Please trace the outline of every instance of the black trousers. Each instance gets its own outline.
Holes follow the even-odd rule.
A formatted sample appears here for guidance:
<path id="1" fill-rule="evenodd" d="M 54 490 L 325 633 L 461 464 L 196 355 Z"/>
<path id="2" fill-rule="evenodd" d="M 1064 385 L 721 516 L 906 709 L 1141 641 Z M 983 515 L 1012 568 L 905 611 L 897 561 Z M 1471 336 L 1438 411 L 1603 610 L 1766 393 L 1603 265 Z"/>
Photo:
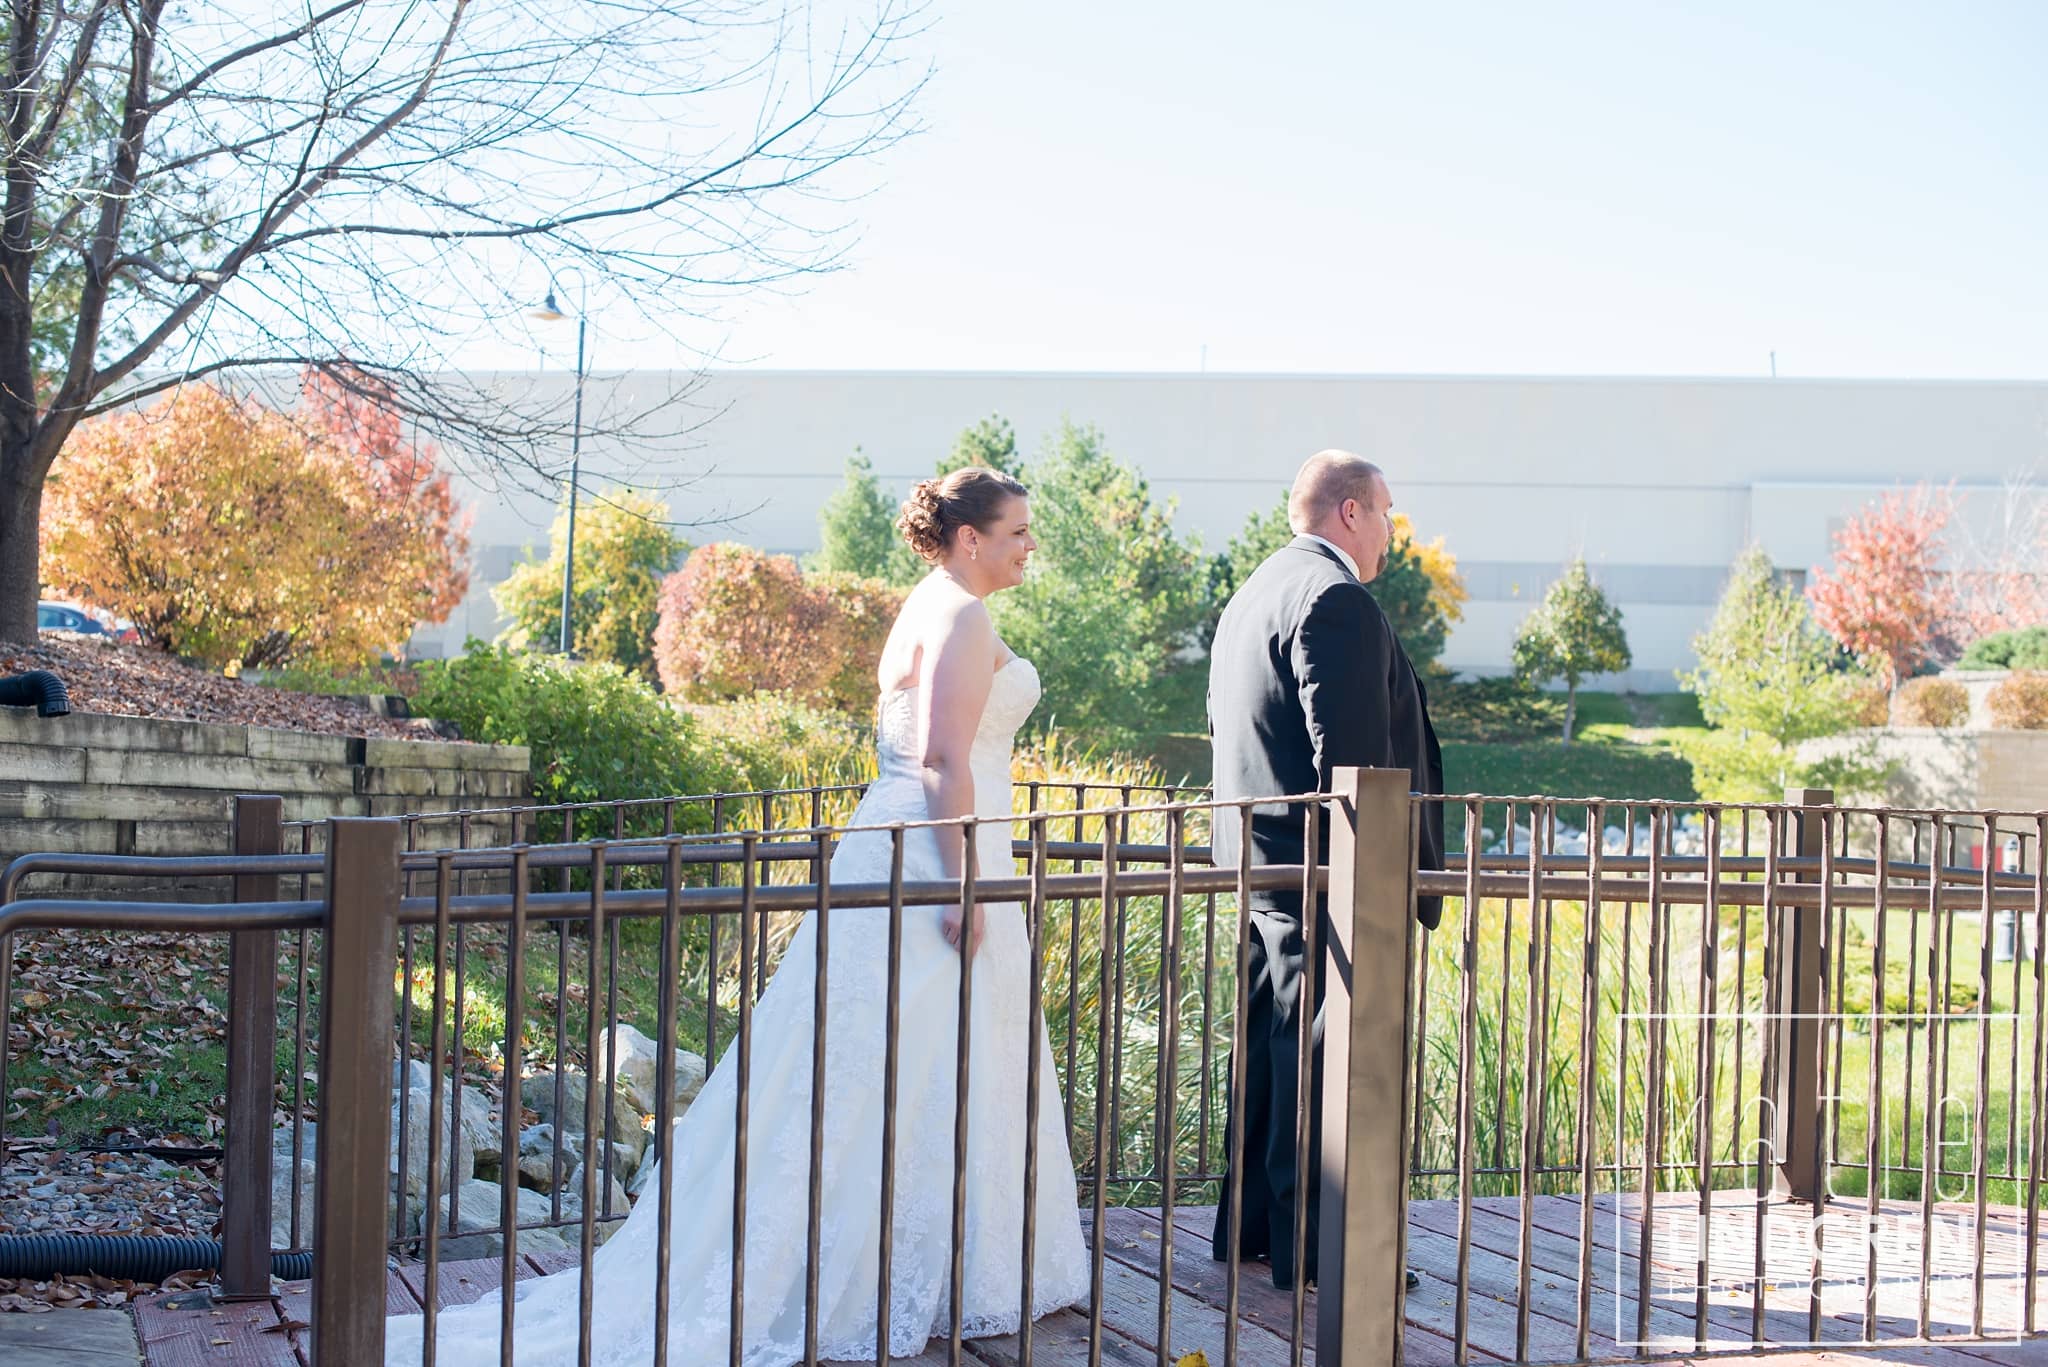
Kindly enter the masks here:
<path id="1" fill-rule="evenodd" d="M 1212 1249 L 1215 1260 L 1267 1258 L 1275 1286 L 1287 1290 L 1294 1285 L 1294 1213 L 1298 1187 L 1306 1186 L 1306 1219 L 1303 1276 L 1315 1281 L 1318 1256 L 1323 973 L 1320 962 L 1314 994 L 1308 1104 L 1309 1149 L 1307 1173 L 1298 1171 L 1297 1146 L 1303 1068 L 1300 1032 L 1303 978 L 1303 939 L 1297 897 L 1264 910 L 1255 908 L 1246 971 L 1249 975 L 1244 1065 L 1246 1087 L 1243 1109 L 1228 1116 L 1224 1154 L 1227 1166 L 1236 1126 L 1244 1125 L 1242 1215 L 1234 1240 L 1229 1225 L 1229 1186 L 1240 1174 L 1228 1170 L 1218 1209 Z M 1318 958 L 1327 940 L 1326 909 L 1318 905 Z"/>

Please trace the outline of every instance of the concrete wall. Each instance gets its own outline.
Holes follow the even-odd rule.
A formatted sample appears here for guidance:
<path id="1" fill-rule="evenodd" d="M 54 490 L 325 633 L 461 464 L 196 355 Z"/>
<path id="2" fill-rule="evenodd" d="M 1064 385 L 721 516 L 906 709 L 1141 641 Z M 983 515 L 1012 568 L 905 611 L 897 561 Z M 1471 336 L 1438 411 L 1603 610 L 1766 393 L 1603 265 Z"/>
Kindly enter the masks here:
<path id="1" fill-rule="evenodd" d="M 666 372 L 618 372 L 590 377 L 588 410 L 606 425 L 639 413 L 658 436 L 632 448 L 599 440 L 584 447 L 585 489 L 620 480 L 661 491 L 693 540 L 736 539 L 773 550 L 800 552 L 816 545 L 816 515 L 859 446 L 891 491 L 907 492 L 968 424 L 996 412 L 1011 420 L 1025 451 L 1036 451 L 1064 418 L 1101 427 L 1111 451 L 1141 467 L 1157 493 L 1179 499 L 1179 525 L 1219 550 L 1252 510 L 1273 505 L 1305 455 L 1332 444 L 1359 450 L 1387 467 L 1396 499 L 1426 539 L 1442 535 L 1464 570 L 1473 598 L 1449 642 L 1444 663 L 1481 672 L 1504 668 L 1515 629 L 1567 558 L 1582 553 L 1623 609 L 1637 663 L 1624 685 L 1669 690 L 1737 552 L 1752 538 L 1794 573 L 1828 561 L 1831 531 L 1885 489 L 1924 479 L 1952 480 L 1967 499 L 1962 524 L 1991 526 L 2005 480 L 2048 462 L 2048 383 L 1894 381 L 730 371 L 689 379 Z M 530 548 L 543 546 L 561 487 L 529 472 L 518 480 L 475 463 L 459 492 L 475 518 L 473 591 L 449 623 L 417 634 L 420 654 L 444 654 L 500 629 L 489 591 Z M 557 373 L 471 377 L 508 405 L 568 408 L 573 377 Z"/>
<path id="2" fill-rule="evenodd" d="M 1898 807 L 2033 813 L 2048 809 L 2048 732 L 1969 728 L 1941 729 L 1895 727 L 1814 743 L 1809 753 L 1818 755 L 1864 739 L 1875 739 L 1881 759 L 1894 766 L 1884 801 Z M 1999 819 L 2000 831 L 2035 833 L 2039 827 L 2031 815 Z"/>
<path id="3" fill-rule="evenodd" d="M 524 747 L 318 735 L 256 727 L 165 721 L 86 713 L 40 720 L 27 708 L 0 708 L 0 861 L 27 853 L 64 852 L 153 855 L 226 853 L 229 848 L 231 798 L 241 792 L 278 795 L 287 821 L 513 805 L 527 800 L 529 757 Z M 61 888 L 108 887 L 102 879 L 82 882 L 45 876 L 31 880 L 25 892 L 47 894 Z M 176 884 L 180 896 L 224 896 L 220 882 Z"/>

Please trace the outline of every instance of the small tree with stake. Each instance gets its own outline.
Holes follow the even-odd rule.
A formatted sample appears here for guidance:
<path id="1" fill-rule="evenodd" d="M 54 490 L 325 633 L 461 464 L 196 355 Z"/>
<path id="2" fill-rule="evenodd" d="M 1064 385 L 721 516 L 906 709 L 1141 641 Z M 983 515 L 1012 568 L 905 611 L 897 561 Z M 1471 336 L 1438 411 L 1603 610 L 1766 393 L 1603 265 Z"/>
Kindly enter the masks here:
<path id="1" fill-rule="evenodd" d="M 1588 676 L 1627 669 L 1632 661 L 1620 611 L 1594 582 L 1583 558 L 1575 559 L 1547 590 L 1542 604 L 1524 620 L 1513 646 L 1513 663 L 1518 678 L 1540 685 L 1562 677 L 1568 694 L 1561 743 L 1568 745 L 1572 739 L 1578 685 Z"/>

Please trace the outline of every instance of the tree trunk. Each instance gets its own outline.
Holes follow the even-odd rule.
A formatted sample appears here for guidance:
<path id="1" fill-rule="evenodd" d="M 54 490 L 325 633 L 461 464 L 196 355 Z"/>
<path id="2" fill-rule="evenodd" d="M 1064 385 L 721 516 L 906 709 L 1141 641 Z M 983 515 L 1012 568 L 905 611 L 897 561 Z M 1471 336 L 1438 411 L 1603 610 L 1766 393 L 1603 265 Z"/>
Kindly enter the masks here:
<path id="1" fill-rule="evenodd" d="M 23 458 L 9 459 L 0 454 L 0 641 L 31 644 L 37 640 L 37 603 L 40 597 L 39 528 L 43 480 L 23 478 L 21 470 L 28 462 Z"/>
<path id="2" fill-rule="evenodd" d="M 1575 716 L 1576 688 L 1575 683 L 1568 683 L 1567 696 L 1567 704 L 1564 718 L 1562 739 L 1561 744 L 1567 746 L 1571 743 Z"/>

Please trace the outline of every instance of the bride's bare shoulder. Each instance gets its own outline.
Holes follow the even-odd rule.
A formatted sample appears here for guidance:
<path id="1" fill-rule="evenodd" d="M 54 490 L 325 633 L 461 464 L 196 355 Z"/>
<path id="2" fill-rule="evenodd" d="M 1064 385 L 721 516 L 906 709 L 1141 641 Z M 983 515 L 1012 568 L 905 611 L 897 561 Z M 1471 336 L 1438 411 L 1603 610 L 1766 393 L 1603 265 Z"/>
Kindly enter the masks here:
<path id="1" fill-rule="evenodd" d="M 915 623 L 923 635 L 944 637 L 960 631 L 993 633 L 993 623 L 985 601 L 942 576 L 935 575 L 918 584 L 905 603 L 904 616 Z"/>

